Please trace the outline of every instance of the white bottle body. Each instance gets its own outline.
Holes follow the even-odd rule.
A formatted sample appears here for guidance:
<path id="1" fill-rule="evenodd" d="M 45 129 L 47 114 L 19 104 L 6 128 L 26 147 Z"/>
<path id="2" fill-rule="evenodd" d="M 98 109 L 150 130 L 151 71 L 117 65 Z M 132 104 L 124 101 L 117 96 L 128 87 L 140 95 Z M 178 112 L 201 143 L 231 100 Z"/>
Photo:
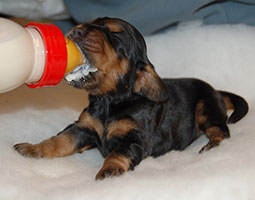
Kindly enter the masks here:
<path id="1" fill-rule="evenodd" d="M 44 70 L 45 62 L 45 51 L 44 44 L 39 32 L 32 28 L 24 28 L 17 24 L 9 20 L 0 17 L 0 93 L 8 91 L 13 89 L 25 83 L 35 83 L 40 80 Z"/>

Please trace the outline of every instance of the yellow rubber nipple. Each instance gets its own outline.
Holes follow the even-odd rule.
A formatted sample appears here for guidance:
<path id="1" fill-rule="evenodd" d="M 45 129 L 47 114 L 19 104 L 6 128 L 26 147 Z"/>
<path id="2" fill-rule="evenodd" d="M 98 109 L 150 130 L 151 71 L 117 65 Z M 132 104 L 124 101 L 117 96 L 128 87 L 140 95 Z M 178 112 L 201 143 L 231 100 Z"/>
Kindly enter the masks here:
<path id="1" fill-rule="evenodd" d="M 70 72 L 76 67 L 83 64 L 84 62 L 84 58 L 81 52 L 77 46 L 71 40 L 67 38 L 65 38 L 67 50 L 67 65 L 65 74 Z"/>

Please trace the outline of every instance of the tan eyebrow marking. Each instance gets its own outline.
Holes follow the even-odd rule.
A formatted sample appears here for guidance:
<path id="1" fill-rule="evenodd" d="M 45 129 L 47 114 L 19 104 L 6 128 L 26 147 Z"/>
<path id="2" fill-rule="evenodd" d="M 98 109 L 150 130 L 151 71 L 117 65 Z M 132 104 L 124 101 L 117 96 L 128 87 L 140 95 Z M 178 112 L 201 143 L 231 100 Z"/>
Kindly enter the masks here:
<path id="1" fill-rule="evenodd" d="M 108 28 L 111 32 L 122 32 L 123 31 L 121 26 L 118 24 L 110 21 L 106 23 L 106 24 Z"/>

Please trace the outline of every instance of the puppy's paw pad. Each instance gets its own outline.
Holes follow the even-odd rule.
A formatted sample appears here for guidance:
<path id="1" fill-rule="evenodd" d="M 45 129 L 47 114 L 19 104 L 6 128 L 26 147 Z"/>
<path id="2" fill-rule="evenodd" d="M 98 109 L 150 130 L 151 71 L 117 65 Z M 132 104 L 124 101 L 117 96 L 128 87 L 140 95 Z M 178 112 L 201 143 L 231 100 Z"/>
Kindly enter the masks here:
<path id="1" fill-rule="evenodd" d="M 104 168 L 100 170 L 96 176 L 96 180 L 103 180 L 103 179 L 108 177 L 119 176 L 125 172 L 123 169 L 119 168 L 106 167 L 108 168 Z"/>
<path id="2" fill-rule="evenodd" d="M 14 145 L 14 149 L 20 153 L 20 154 L 24 156 L 29 157 L 37 158 L 42 157 L 36 146 L 37 145 L 33 145 L 28 143 L 22 143 Z"/>

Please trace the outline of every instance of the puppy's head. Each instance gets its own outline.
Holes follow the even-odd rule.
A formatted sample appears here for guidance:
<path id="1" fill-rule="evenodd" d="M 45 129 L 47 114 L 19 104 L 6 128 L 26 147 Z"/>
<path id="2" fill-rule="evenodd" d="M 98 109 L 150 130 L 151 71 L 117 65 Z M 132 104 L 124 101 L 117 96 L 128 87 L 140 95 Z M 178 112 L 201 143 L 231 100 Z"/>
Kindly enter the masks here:
<path id="1" fill-rule="evenodd" d="M 68 37 L 70 39 L 79 47 L 86 59 L 86 64 L 84 69 L 86 73 L 82 72 L 82 69 L 76 69 L 71 73 L 74 75 L 72 79 L 67 81 L 69 84 L 77 88 L 82 88 L 88 91 L 92 95 L 101 95 L 118 93 L 135 94 L 144 96 L 153 101 L 164 101 L 168 96 L 168 90 L 164 83 L 157 74 L 147 57 L 146 46 L 145 42 L 141 34 L 130 24 L 120 19 L 114 18 L 99 18 L 89 23 L 82 24 L 75 27 L 69 32 Z M 80 73 L 76 77 L 75 73 Z"/>

